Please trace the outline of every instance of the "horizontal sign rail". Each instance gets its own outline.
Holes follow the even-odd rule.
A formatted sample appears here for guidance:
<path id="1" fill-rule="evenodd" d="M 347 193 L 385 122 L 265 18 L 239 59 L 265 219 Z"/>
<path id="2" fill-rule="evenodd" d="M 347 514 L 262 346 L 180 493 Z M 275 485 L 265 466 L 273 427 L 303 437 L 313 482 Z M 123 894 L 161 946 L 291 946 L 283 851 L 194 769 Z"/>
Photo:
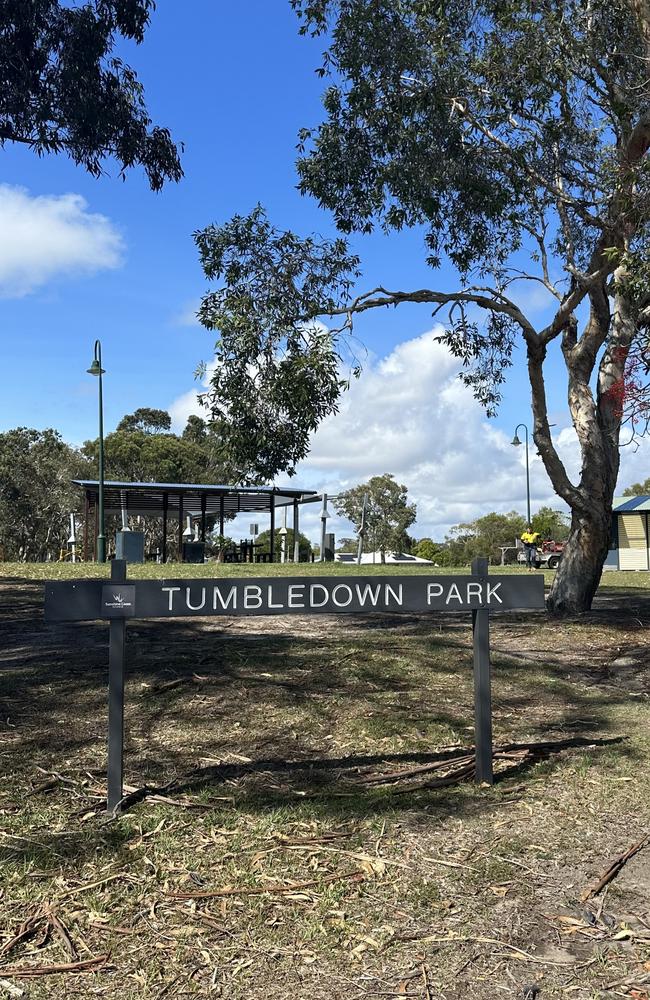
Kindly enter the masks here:
<path id="1" fill-rule="evenodd" d="M 271 578 L 139 580 L 124 584 L 107 584 L 100 580 L 46 583 L 45 592 L 45 616 L 48 621 L 76 621 L 121 618 L 153 618 L 199 616 L 251 616 L 255 615 L 404 613 L 433 611 L 458 612 L 544 608 L 544 582 L 542 576 L 495 575 L 487 577 L 464 575 L 419 576 L 297 577 Z"/>

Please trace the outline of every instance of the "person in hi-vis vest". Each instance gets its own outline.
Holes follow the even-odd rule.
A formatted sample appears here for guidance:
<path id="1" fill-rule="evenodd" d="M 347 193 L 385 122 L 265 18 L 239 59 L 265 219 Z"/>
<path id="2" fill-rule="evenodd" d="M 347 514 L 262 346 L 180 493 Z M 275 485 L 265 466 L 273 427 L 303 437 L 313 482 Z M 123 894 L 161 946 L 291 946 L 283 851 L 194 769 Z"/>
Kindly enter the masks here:
<path id="1" fill-rule="evenodd" d="M 537 547 L 540 537 L 539 533 L 533 531 L 529 523 L 521 536 L 521 540 L 524 546 L 527 568 L 530 570 L 534 568 L 537 560 Z"/>

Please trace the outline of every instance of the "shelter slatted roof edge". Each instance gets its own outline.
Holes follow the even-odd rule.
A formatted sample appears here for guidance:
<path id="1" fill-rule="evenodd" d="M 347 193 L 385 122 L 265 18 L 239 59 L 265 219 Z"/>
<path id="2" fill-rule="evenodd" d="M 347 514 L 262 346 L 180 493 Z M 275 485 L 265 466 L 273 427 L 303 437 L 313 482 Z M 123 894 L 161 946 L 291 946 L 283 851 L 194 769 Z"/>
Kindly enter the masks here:
<path id="1" fill-rule="evenodd" d="M 229 518 L 239 513 L 252 513 L 270 511 L 272 496 L 275 500 L 275 508 L 291 505 L 296 501 L 301 504 L 318 501 L 321 495 L 314 491 L 293 487 L 237 486 L 217 484 L 144 483 L 104 481 L 104 505 L 106 513 L 118 513 L 124 503 L 130 512 L 146 515 L 163 516 L 166 498 L 168 515 L 178 516 L 182 500 L 183 514 L 201 514 L 204 508 L 207 516 L 220 514 L 222 502 L 225 517 Z M 75 485 L 83 489 L 90 504 L 94 505 L 98 501 L 99 482 L 94 480 L 74 480 Z"/>

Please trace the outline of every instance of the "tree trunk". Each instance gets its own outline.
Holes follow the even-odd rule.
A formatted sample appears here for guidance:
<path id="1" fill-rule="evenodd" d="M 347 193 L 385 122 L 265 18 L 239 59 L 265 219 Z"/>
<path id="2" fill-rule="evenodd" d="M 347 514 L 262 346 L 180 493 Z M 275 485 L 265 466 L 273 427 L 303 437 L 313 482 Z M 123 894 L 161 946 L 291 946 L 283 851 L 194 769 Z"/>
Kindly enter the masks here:
<path id="1" fill-rule="evenodd" d="M 602 569 L 609 548 L 611 531 L 611 515 L 596 519 L 573 513 L 571 531 L 569 538 L 564 548 L 562 557 L 547 600 L 547 607 L 551 613 L 559 615 L 573 614 L 588 611 L 601 579 Z"/>

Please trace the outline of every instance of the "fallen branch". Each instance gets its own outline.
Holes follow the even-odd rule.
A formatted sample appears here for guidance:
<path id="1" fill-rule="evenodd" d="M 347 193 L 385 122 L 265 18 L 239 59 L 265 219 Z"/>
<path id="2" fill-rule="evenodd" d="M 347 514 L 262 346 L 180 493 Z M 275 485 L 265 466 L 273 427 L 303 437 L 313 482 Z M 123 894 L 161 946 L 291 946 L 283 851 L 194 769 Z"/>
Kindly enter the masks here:
<path id="1" fill-rule="evenodd" d="M 364 880 L 366 873 L 361 870 L 355 870 L 350 872 L 326 876 L 320 879 L 314 879 L 292 884 L 273 884 L 262 887 L 245 887 L 235 888 L 229 887 L 217 890 L 209 890 L 205 891 L 169 893 L 165 894 L 172 898 L 185 900 L 245 895 L 255 895 L 269 893 L 292 893 L 342 880 L 347 880 L 359 882 Z"/>
<path id="2" fill-rule="evenodd" d="M 614 860 L 609 867 L 602 875 L 596 884 L 584 890 L 580 898 L 581 902 L 585 902 L 591 897 L 596 895 L 618 875 L 628 860 L 644 848 L 650 844 L 650 833 L 640 841 L 632 846 L 625 852 Z"/>
<path id="3" fill-rule="evenodd" d="M 66 973 L 76 973 L 93 972 L 106 965 L 110 957 L 109 952 L 91 959 L 75 962 L 54 964 L 46 966 L 18 966 L 0 967 L 0 973 L 4 976 L 11 976 L 15 978 L 29 978 L 47 975 Z"/>

